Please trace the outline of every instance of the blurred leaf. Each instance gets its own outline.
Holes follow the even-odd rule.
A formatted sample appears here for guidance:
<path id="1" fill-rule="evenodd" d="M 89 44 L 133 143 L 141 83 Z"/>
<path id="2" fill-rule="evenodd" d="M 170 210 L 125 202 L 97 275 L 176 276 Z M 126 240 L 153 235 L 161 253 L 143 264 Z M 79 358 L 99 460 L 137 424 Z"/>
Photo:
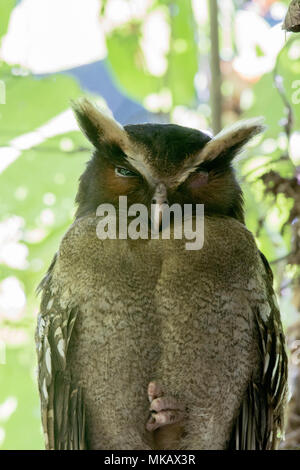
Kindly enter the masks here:
<path id="1" fill-rule="evenodd" d="M 78 132 L 73 132 L 49 139 L 37 147 L 23 151 L 19 158 L 0 174 L 0 190 L 1 212 L 2 218 L 14 214 L 24 218 L 28 229 L 42 225 L 39 219 L 42 210 L 49 208 L 54 213 L 54 225 L 50 224 L 51 230 L 59 225 L 70 217 L 70 212 L 74 205 L 75 195 L 79 177 L 84 167 L 84 163 L 89 157 L 89 151 L 81 152 L 80 148 L 86 144 L 86 139 Z M 74 151 L 66 152 L 61 150 L 60 143 L 67 138 L 74 147 Z M 48 205 L 42 200 L 46 193 L 54 194 L 55 204 Z M 18 188 L 23 188 L 24 196 L 20 198 L 18 194 Z"/>
<path id="2" fill-rule="evenodd" d="M 115 30 L 111 36 L 107 38 L 107 42 L 109 61 L 113 71 L 115 79 L 119 85 L 129 96 L 142 102 L 145 96 L 152 93 L 158 92 L 163 85 L 163 81 L 161 77 L 155 77 L 149 73 L 146 69 L 145 63 L 141 47 L 139 42 L 141 34 L 139 26 L 135 25 L 136 30 L 134 34 L 132 28 L 128 26 L 118 30 Z"/>
<path id="3" fill-rule="evenodd" d="M 82 93 L 78 85 L 75 80 L 65 75 L 55 75 L 45 78 L 38 78 L 31 76 L 13 75 L 12 68 L 2 64 L 0 67 L 0 79 L 4 80 L 6 88 L 6 104 L 0 106 L 0 145 L 7 145 L 10 140 L 15 137 L 31 131 L 40 126 L 63 111 L 67 110 L 70 106 L 70 100 L 76 98 Z"/>
<path id="4" fill-rule="evenodd" d="M 167 81 L 166 85 L 170 87 L 173 97 L 173 105 L 192 105 L 195 98 L 195 92 L 194 79 L 198 69 L 197 56 L 197 46 L 195 40 L 195 27 L 191 2 L 186 0 L 180 0 L 173 4 L 173 15 L 171 10 L 171 50 L 169 56 L 169 65 L 167 73 Z"/>
<path id="5" fill-rule="evenodd" d="M 147 95 L 159 92 L 162 87 L 170 89 L 173 99 L 173 105 L 192 105 L 195 97 L 194 78 L 198 68 L 197 57 L 197 46 L 195 42 L 195 30 L 191 2 L 186 0 L 179 0 L 175 3 L 174 1 L 156 2 L 156 6 L 161 9 L 163 4 L 167 8 L 171 30 L 170 49 L 167 55 L 168 66 L 164 76 L 154 76 L 148 71 L 140 42 L 142 37 L 142 23 L 133 22 L 113 31 L 107 39 L 108 55 L 115 79 L 123 90 L 133 98 L 142 102 Z"/>
<path id="6" fill-rule="evenodd" d="M 262 57 L 266 55 L 265 54 L 262 49 L 260 45 L 258 43 L 255 47 L 256 52 L 256 56 L 258 57 Z"/>
<path id="7" fill-rule="evenodd" d="M 293 109 L 294 115 L 294 129 L 298 130 L 300 126 L 300 104 L 293 99 L 296 91 L 297 91 L 292 84 L 299 81 L 300 73 L 300 41 L 299 36 L 293 35 L 285 46 L 280 54 L 277 73 L 279 73 L 283 78 L 283 84 L 285 92 L 289 102 Z M 297 87 L 299 91 L 299 83 Z"/>
<path id="8" fill-rule="evenodd" d="M 60 239 L 71 222 L 74 211 L 74 203 L 79 177 L 83 170 L 85 161 L 89 158 L 89 152 L 74 151 L 70 152 L 63 152 L 59 147 L 61 140 L 67 138 L 72 141 L 75 149 L 85 144 L 85 139 L 78 131 L 50 139 L 34 149 L 26 151 L 0 175 L 0 200 L 5 202 L 2 206 L 1 214 L 4 219 L 16 214 L 24 219 L 23 231 L 28 237 L 33 230 L 43 230 L 45 235 L 40 242 L 36 243 L 21 240 L 29 249 L 29 267 L 25 271 L 19 270 L 18 277 L 26 287 L 26 294 L 30 295 L 35 289 L 58 247 Z M 17 198 L 18 188 L 22 188 L 26 197 L 21 200 Z M 53 204 L 47 206 L 47 195 L 53 198 Z M 48 226 L 46 218 L 50 218 Z M 33 174 L 39 177 L 32 178 Z"/>
<path id="9" fill-rule="evenodd" d="M 243 115 L 246 117 L 257 117 L 261 116 L 265 117 L 267 129 L 264 135 L 265 138 L 272 136 L 277 136 L 282 129 L 280 125 L 280 121 L 284 116 L 284 107 L 281 99 L 274 85 L 273 77 L 272 73 L 268 73 L 261 78 L 253 87 L 252 90 L 254 94 L 254 101 L 252 107 Z"/>
<path id="10" fill-rule="evenodd" d="M 0 45 L 1 43 L 1 37 L 6 33 L 9 21 L 10 15 L 16 3 L 16 0 L 2 0 L 0 3 L 0 19 L 1 17 L 0 26 Z"/>
<path id="11" fill-rule="evenodd" d="M 44 448 L 42 435 L 37 386 L 34 372 L 32 364 L 36 362 L 33 341 L 21 348 L 7 348 L 6 355 L 6 364 L 0 365 L 0 405 L 10 396 L 17 400 L 17 407 L 5 423 L 0 421 L 0 427 L 4 427 L 5 431 L 5 438 L 1 448 L 4 450 L 35 450 Z M 34 333 L 31 329 L 32 339 Z"/>

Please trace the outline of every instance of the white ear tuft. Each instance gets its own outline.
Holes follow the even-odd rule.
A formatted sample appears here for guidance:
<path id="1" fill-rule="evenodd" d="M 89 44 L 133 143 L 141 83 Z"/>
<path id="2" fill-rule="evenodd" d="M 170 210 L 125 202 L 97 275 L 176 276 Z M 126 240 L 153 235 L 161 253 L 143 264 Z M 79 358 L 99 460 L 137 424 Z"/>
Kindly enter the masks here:
<path id="1" fill-rule="evenodd" d="M 240 149 L 252 138 L 265 130 L 264 118 L 255 118 L 240 121 L 229 127 L 224 129 L 207 143 L 201 153 L 201 160 L 205 161 L 214 159 L 222 153 L 225 154 L 227 150 L 232 150 L 232 159 Z"/>
<path id="2" fill-rule="evenodd" d="M 118 123 L 112 116 L 108 114 L 107 110 L 99 109 L 86 98 L 82 98 L 77 101 L 72 103 L 72 107 L 79 125 L 82 131 L 93 144 L 97 148 L 103 142 L 109 142 L 118 144 L 122 148 L 126 147 L 128 139 L 125 131 L 121 124 Z"/>
<path id="3" fill-rule="evenodd" d="M 186 159 L 184 166 L 181 170 L 181 174 L 177 181 L 181 183 L 202 164 L 209 162 L 212 162 L 215 166 L 227 164 L 229 165 L 236 155 L 251 138 L 265 130 L 264 122 L 264 118 L 254 118 L 252 119 L 240 121 L 230 127 L 223 130 L 209 141 L 205 145 L 201 151 L 192 157 Z"/>

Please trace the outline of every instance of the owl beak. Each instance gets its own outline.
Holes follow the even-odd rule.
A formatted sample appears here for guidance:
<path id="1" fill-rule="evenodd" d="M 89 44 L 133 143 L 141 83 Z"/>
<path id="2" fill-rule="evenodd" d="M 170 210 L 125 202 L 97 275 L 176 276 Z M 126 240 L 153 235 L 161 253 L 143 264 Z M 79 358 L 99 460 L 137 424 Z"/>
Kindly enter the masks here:
<path id="1" fill-rule="evenodd" d="M 167 190 L 166 186 L 162 183 L 160 183 L 156 186 L 155 191 L 152 200 L 152 206 L 153 228 L 156 233 L 158 233 L 159 232 L 161 228 L 163 212 L 165 208 L 166 207 L 164 206 L 168 204 L 167 195 Z"/>

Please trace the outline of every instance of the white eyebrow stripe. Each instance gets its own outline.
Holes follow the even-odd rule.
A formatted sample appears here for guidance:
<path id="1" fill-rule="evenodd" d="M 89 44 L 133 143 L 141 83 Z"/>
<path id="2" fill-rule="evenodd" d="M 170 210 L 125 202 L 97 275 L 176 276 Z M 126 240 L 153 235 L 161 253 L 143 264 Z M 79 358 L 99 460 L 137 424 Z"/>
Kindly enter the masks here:
<path id="1" fill-rule="evenodd" d="M 127 153 L 127 156 L 128 160 L 131 164 L 148 182 L 151 186 L 155 186 L 159 181 L 158 179 L 153 176 L 151 171 L 149 167 L 145 162 L 142 155 L 135 155 L 141 158 L 137 158 L 139 159 L 133 157 Z"/>

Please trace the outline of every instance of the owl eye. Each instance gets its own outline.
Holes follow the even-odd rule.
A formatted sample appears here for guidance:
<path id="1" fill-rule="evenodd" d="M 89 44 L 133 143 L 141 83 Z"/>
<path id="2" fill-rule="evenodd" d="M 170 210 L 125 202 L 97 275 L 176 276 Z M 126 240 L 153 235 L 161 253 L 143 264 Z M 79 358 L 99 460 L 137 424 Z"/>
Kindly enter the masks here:
<path id="1" fill-rule="evenodd" d="M 136 177 L 137 175 L 137 174 L 130 170 L 126 168 L 118 167 L 115 168 L 115 172 L 118 176 L 125 177 Z"/>

